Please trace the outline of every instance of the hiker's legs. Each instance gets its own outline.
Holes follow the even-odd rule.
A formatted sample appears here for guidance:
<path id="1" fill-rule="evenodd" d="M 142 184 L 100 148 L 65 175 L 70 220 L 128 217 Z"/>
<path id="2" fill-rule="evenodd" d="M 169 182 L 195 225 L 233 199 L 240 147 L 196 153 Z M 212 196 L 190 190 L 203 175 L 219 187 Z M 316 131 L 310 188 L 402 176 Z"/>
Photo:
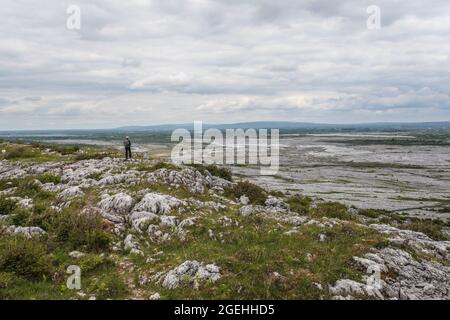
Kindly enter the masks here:
<path id="1" fill-rule="evenodd" d="M 127 161 L 129 157 L 131 160 L 131 148 L 125 148 L 126 159 Z"/>
<path id="2" fill-rule="evenodd" d="M 131 159 L 132 158 L 131 149 L 132 148 L 128 148 L 129 158 Z"/>

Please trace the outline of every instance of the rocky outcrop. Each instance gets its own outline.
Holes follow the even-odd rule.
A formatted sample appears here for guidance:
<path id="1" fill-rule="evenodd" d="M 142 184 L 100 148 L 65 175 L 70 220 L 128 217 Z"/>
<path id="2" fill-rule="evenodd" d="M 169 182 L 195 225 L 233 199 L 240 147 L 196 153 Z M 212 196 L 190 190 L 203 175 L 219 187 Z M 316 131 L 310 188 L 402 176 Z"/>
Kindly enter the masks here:
<path id="1" fill-rule="evenodd" d="M 57 197 L 59 201 L 67 201 L 74 198 L 84 196 L 84 192 L 77 186 L 72 186 L 74 187 L 70 187 L 59 193 Z"/>
<path id="2" fill-rule="evenodd" d="M 124 240 L 124 250 L 129 252 L 130 254 L 143 255 L 143 253 L 140 249 L 140 248 L 139 244 L 135 238 L 132 234 L 128 234 Z"/>
<path id="3" fill-rule="evenodd" d="M 135 184 L 139 182 L 141 178 L 141 174 L 139 171 L 131 170 L 129 172 L 112 175 L 109 175 L 101 179 L 97 184 L 101 186 L 112 185 L 123 183 L 126 183 L 127 185 L 131 185 Z"/>
<path id="4" fill-rule="evenodd" d="M 125 193 L 119 193 L 112 196 L 104 195 L 102 200 L 100 201 L 98 205 L 101 210 L 103 216 L 107 219 L 113 222 L 119 223 L 125 221 L 125 215 L 129 214 L 133 207 L 135 203 L 134 199 L 129 195 Z"/>
<path id="5" fill-rule="evenodd" d="M 156 193 L 147 193 L 143 198 L 134 208 L 134 211 L 145 211 L 154 213 L 160 215 L 164 215 L 169 213 L 173 209 L 187 204 L 185 202 L 181 201 L 176 198 L 169 195 L 160 194 Z"/>
<path id="6" fill-rule="evenodd" d="M 280 209 L 285 210 L 286 210 L 290 207 L 281 199 L 276 197 L 270 196 L 269 195 L 265 202 L 266 207 L 273 208 L 277 209 L 278 210 Z"/>
<path id="7" fill-rule="evenodd" d="M 347 279 L 343 279 L 336 282 L 334 286 L 330 287 L 330 293 L 335 295 L 334 299 L 339 299 L 343 298 L 350 299 L 366 296 L 381 299 L 407 299 L 412 300 L 443 299 L 450 300 L 450 294 L 448 286 L 450 282 L 450 268 L 434 261 L 423 260 L 419 261 L 412 257 L 410 253 L 400 249 L 388 247 L 373 253 L 369 253 L 362 257 L 354 257 L 355 262 L 367 270 L 379 270 L 381 275 L 379 280 L 370 282 L 365 284 Z M 367 281 L 370 277 L 365 277 Z"/>
<path id="8" fill-rule="evenodd" d="M 232 183 L 222 178 L 213 176 L 207 172 L 205 175 L 198 171 L 190 168 L 185 168 L 179 171 L 177 170 L 160 169 L 150 174 L 147 181 L 154 184 L 164 182 L 172 186 L 177 187 L 183 186 L 193 193 L 204 193 L 206 188 L 214 189 L 216 192 L 220 192 Z"/>
<path id="9" fill-rule="evenodd" d="M 415 250 L 422 253 L 435 256 L 435 257 L 450 260 L 450 241 L 436 241 L 429 238 L 429 237 L 422 233 L 409 230 L 404 230 L 400 229 L 387 225 L 372 224 L 368 226 L 374 229 L 381 233 L 389 236 L 391 243 L 403 245 L 407 245 L 411 247 Z"/>
<path id="10" fill-rule="evenodd" d="M 86 185 L 96 185 L 97 181 L 93 179 L 89 179 L 90 175 L 91 176 L 102 174 L 111 170 L 115 168 L 119 168 L 123 166 L 123 162 L 119 159 L 105 158 L 101 160 L 94 159 L 78 161 L 78 162 L 68 165 L 64 166 L 62 173 L 61 181 L 68 184 L 73 185 L 80 185 L 82 182 Z"/>
<path id="11" fill-rule="evenodd" d="M 181 283 L 186 282 L 193 286 L 194 288 L 198 288 L 201 284 L 207 281 L 216 282 L 221 278 L 219 267 L 213 264 L 209 264 L 205 265 L 204 264 L 194 260 L 192 261 L 188 260 L 183 263 L 177 267 L 165 273 L 159 273 L 151 279 L 165 288 L 171 290 L 177 288 Z"/>

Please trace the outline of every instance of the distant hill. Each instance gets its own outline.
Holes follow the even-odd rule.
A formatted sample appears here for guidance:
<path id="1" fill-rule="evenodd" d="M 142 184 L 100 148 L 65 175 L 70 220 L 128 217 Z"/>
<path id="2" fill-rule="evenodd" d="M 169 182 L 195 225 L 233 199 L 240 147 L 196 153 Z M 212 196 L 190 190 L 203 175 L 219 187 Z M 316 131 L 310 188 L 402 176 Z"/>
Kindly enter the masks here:
<path id="1" fill-rule="evenodd" d="M 223 124 L 213 124 L 203 123 L 203 129 L 213 128 L 222 129 L 232 129 L 239 128 L 246 129 L 250 128 L 259 129 L 266 128 L 268 129 L 275 128 L 287 130 L 296 129 L 384 129 L 404 130 L 411 129 L 450 129 L 450 121 L 438 122 L 424 122 L 412 123 L 390 122 L 368 123 L 344 124 L 335 124 L 315 123 L 299 122 L 277 121 L 257 121 L 253 122 L 247 122 Z M 120 127 L 112 130 L 135 132 L 146 131 L 172 131 L 178 128 L 193 130 L 193 123 L 188 124 L 173 124 L 144 126 L 132 126 Z"/>
<path id="2" fill-rule="evenodd" d="M 250 128 L 259 129 L 265 128 L 269 129 L 276 128 L 284 132 L 299 131 L 305 131 L 309 130 L 314 131 L 349 131 L 353 130 L 360 131 L 375 131 L 380 130 L 384 131 L 395 130 L 401 131 L 414 130 L 437 130 L 441 129 L 446 130 L 450 130 L 450 121 L 436 122 L 422 122 L 412 123 L 390 122 L 368 123 L 342 124 L 311 123 L 305 122 L 272 121 L 257 121 L 253 122 L 248 122 L 220 124 L 203 123 L 203 129 L 214 128 L 222 130 L 239 128 L 246 129 Z M 133 132 L 163 133 L 167 133 L 179 128 L 183 128 L 189 130 L 193 130 L 193 123 L 183 123 L 181 124 L 171 124 L 140 126 L 125 126 L 116 128 L 104 129 L 69 129 L 15 130 L 0 130 L 0 137 L 17 136 L 33 136 L 42 135 L 42 137 L 55 137 L 61 135 L 71 135 L 108 134 L 122 134 L 126 132 L 132 133 Z"/>

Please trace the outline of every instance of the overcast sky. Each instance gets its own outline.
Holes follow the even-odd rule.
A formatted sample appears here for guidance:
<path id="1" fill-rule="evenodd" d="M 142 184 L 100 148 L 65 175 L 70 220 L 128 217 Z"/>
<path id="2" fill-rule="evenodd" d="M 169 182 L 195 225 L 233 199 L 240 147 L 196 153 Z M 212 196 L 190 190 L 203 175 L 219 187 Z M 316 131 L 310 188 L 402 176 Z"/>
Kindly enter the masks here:
<path id="1" fill-rule="evenodd" d="M 101 128 L 129 125 L 142 125 L 191 122 L 197 120 L 214 123 L 265 120 L 280 120 L 337 123 L 391 121 L 450 121 L 450 0 L 285 0 L 281 1 L 253 0 L 92 0 L 67 2 L 59 0 L 2 0 L 0 6 L 0 129 Z M 369 16 L 366 10 L 373 3 L 381 8 L 381 30 L 369 30 L 366 23 Z M 70 15 L 65 11 L 73 3 L 81 9 L 81 30 L 70 30 L 65 25 Z"/>

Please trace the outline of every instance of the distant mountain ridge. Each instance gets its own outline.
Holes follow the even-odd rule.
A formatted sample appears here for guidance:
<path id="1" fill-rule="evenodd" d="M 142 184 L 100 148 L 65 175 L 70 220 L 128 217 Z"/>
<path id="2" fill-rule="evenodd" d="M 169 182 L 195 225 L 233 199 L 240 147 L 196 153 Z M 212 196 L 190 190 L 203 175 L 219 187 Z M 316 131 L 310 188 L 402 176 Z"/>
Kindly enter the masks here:
<path id="1" fill-rule="evenodd" d="M 420 122 L 385 122 L 365 123 L 343 124 L 319 123 L 281 121 L 280 121 L 256 121 L 252 122 L 225 123 L 221 124 L 203 123 L 203 130 L 210 128 L 216 128 L 220 130 L 241 128 L 244 129 L 252 128 L 257 129 L 279 129 L 284 131 L 297 130 L 357 130 L 361 131 L 366 129 L 370 131 L 377 130 L 414 130 L 439 129 L 450 130 L 450 121 Z M 0 130 L 1 136 L 14 135 L 20 133 L 21 135 L 28 134 L 69 134 L 67 133 L 80 134 L 90 132 L 102 133 L 115 132 L 123 133 L 124 132 L 170 132 L 181 127 L 188 130 L 193 130 L 193 123 L 181 123 L 179 124 L 169 124 L 142 126 L 124 126 L 115 128 L 95 129 L 50 129 L 28 130 Z"/>
<path id="2" fill-rule="evenodd" d="M 203 129 L 213 128 L 222 129 L 234 129 L 239 128 L 246 129 L 250 128 L 259 129 L 265 128 L 270 129 L 275 128 L 288 130 L 289 129 L 337 129 L 368 128 L 391 129 L 450 129 L 450 121 L 434 122 L 416 122 L 412 123 L 394 122 L 359 123 L 351 124 L 336 124 L 316 123 L 300 122 L 278 121 L 255 121 L 253 122 L 246 122 L 222 124 L 215 124 L 203 123 Z M 150 125 L 151 126 L 126 126 L 113 129 L 113 130 L 126 131 L 172 131 L 178 128 L 193 130 L 193 123 L 184 123 L 182 124 Z"/>

